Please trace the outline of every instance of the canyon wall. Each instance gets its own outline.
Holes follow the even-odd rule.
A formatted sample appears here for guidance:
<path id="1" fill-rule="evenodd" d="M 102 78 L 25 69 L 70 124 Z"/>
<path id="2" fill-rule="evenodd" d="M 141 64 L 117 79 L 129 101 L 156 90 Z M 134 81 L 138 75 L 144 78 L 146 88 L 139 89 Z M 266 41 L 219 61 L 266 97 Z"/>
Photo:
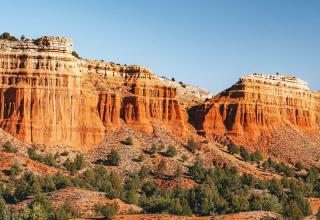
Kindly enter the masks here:
<path id="1" fill-rule="evenodd" d="M 12 41 L 0 40 L 0 127 L 27 143 L 49 144 L 58 144 L 74 146 L 82 148 L 88 148 L 97 144 L 102 140 L 107 129 L 119 127 L 122 121 L 135 128 L 148 133 L 153 132 L 153 123 L 162 123 L 177 133 L 183 134 L 186 114 L 180 107 L 175 98 L 175 89 L 166 86 L 157 79 L 151 71 L 146 68 L 138 66 L 123 66 L 117 64 L 79 59 L 72 55 L 72 40 L 68 38 L 56 37 L 44 37 L 34 40 Z"/>
<path id="2" fill-rule="evenodd" d="M 270 139 L 274 132 L 277 132 L 285 127 L 289 127 L 297 132 L 315 132 L 319 135 L 320 119 L 320 93 L 309 90 L 307 83 L 297 78 L 290 76 L 274 75 L 253 74 L 242 78 L 234 85 L 230 88 L 224 91 L 202 104 L 194 107 L 189 111 L 190 117 L 190 121 L 195 127 L 199 133 L 208 137 L 225 136 L 237 143 L 247 145 L 262 146 L 264 150 L 268 150 L 270 144 L 267 140 L 264 145 L 262 141 Z M 320 147 L 320 143 L 317 139 L 317 146 Z"/>

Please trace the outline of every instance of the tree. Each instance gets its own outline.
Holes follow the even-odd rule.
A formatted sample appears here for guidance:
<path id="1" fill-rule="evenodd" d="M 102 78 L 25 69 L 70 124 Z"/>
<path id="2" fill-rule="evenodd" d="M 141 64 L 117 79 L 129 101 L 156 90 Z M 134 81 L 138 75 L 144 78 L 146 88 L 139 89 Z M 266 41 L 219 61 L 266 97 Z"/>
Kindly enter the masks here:
<path id="1" fill-rule="evenodd" d="M 119 154 L 118 151 L 117 151 L 114 149 L 113 148 L 107 158 L 108 164 L 112 166 L 118 166 L 120 162 L 121 159 Z"/>
<path id="2" fill-rule="evenodd" d="M 20 40 L 25 40 L 25 35 L 21 35 Z"/>
<path id="3" fill-rule="evenodd" d="M 229 144 L 228 147 L 228 152 L 231 154 L 238 154 L 239 153 L 239 149 L 236 145 L 232 144 Z"/>
<path id="4" fill-rule="evenodd" d="M 172 157 L 176 156 L 177 152 L 176 148 L 174 146 L 170 145 L 169 145 L 166 152 L 165 153 L 167 156 Z"/>

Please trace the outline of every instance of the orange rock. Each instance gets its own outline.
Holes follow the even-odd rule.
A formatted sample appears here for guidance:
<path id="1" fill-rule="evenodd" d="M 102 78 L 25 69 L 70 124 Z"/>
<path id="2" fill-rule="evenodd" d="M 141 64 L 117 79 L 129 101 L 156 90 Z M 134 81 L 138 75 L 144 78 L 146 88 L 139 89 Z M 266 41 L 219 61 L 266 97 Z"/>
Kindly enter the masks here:
<path id="1" fill-rule="evenodd" d="M 78 59 L 72 55 L 72 42 L 70 38 L 52 37 L 43 37 L 37 40 L 13 41 L 0 40 L 0 127 L 21 140 L 31 143 L 46 144 L 58 144 L 76 146 L 85 150 L 97 144 L 103 139 L 106 129 L 113 128 L 119 126 L 121 120 L 135 128 L 148 133 L 153 132 L 153 123 L 162 123 L 179 135 L 183 135 L 186 118 L 186 114 L 180 107 L 175 97 L 175 89 L 164 85 L 151 71 L 146 68 L 138 66 L 124 66 L 101 62 Z"/>
<path id="2" fill-rule="evenodd" d="M 235 85 L 217 95 L 208 101 L 191 109 L 190 114 L 191 121 L 199 132 L 209 137 L 216 135 L 225 135 L 239 144 L 252 145 L 261 145 L 261 137 L 271 135 L 273 131 L 289 124 L 293 128 L 302 131 L 313 129 L 318 129 L 320 125 L 319 121 L 320 117 L 320 93 L 308 89 L 307 83 L 294 77 L 289 76 L 275 75 L 271 76 L 259 74 L 253 74 L 242 78 Z"/>

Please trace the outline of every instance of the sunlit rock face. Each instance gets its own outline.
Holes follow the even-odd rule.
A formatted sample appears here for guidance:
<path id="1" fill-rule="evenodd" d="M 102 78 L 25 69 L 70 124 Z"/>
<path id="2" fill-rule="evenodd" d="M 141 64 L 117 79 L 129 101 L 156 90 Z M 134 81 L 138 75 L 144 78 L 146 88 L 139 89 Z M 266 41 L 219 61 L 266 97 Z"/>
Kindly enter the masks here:
<path id="1" fill-rule="evenodd" d="M 261 138 L 270 135 L 276 130 L 284 126 L 288 126 L 299 131 L 309 131 L 313 129 L 318 129 L 320 124 L 320 93 L 309 90 L 307 83 L 295 77 L 276 74 L 277 75 L 266 75 L 257 73 L 242 78 L 234 85 L 230 88 L 222 92 L 206 102 L 191 109 L 189 113 L 191 117 L 190 121 L 194 124 L 198 132 L 207 136 L 223 135 L 231 138 L 236 142 L 247 145 L 260 145 Z"/>
<path id="2" fill-rule="evenodd" d="M 103 139 L 106 129 L 119 127 L 122 121 L 142 131 L 152 133 L 154 123 L 162 123 L 177 133 L 183 134 L 186 114 L 180 107 L 175 98 L 175 89 L 164 85 L 146 68 L 138 66 L 124 66 L 111 63 L 91 61 L 76 58 L 72 54 L 72 40 L 64 37 L 44 37 L 34 40 L 15 41 L 0 40 L 0 127 L 22 140 L 30 143 L 49 144 L 58 144 L 89 148 L 97 144 Z"/>

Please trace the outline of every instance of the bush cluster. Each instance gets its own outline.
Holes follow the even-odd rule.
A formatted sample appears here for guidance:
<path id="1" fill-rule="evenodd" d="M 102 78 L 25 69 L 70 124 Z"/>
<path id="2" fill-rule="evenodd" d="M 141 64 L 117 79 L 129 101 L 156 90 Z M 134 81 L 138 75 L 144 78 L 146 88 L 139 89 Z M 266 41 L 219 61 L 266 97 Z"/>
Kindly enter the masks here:
<path id="1" fill-rule="evenodd" d="M 0 35 L 0 39 L 4 39 L 12 41 L 17 41 L 18 39 L 14 36 L 12 36 L 9 32 L 5 32 Z"/>
<path id="2" fill-rule="evenodd" d="M 30 159 L 38 161 L 45 164 L 49 166 L 56 167 L 58 165 L 56 160 L 59 155 L 58 154 L 54 155 L 50 153 L 43 155 L 37 153 L 35 148 L 29 148 L 28 151 L 28 155 Z"/>

